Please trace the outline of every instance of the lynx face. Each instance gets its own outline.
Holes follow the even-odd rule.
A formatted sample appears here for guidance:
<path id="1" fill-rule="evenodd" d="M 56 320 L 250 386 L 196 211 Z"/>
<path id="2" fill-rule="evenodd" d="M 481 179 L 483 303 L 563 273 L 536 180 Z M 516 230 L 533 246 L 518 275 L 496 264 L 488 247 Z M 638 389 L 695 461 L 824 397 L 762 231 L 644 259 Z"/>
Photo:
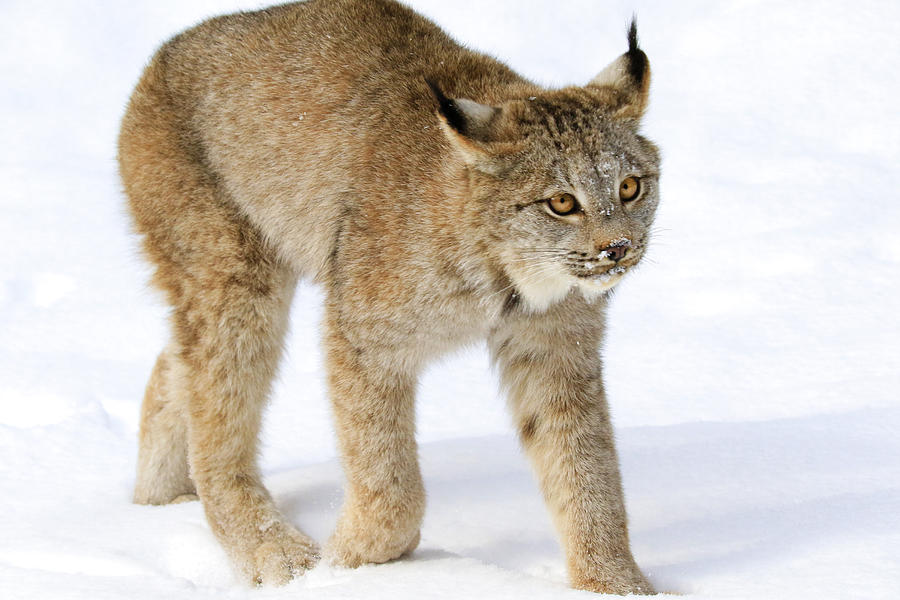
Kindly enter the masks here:
<path id="1" fill-rule="evenodd" d="M 536 101 L 520 130 L 525 141 L 522 151 L 500 160 L 509 167 L 494 184 L 485 186 L 493 197 L 496 210 L 494 235 L 501 241 L 503 267 L 528 307 L 534 310 L 543 310 L 576 289 L 590 300 L 615 286 L 641 259 L 647 244 L 658 200 L 659 157 L 655 147 L 636 133 L 636 122 L 618 120 L 588 105 L 578 114 L 561 114 L 558 103 Z"/>
<path id="2" fill-rule="evenodd" d="M 500 264 L 528 309 L 541 312 L 576 289 L 588 299 L 593 299 L 612 288 L 640 260 L 646 248 L 658 201 L 659 154 L 655 146 L 637 133 L 638 119 L 618 116 L 603 96 L 589 88 L 575 88 L 528 100 L 515 101 L 495 109 L 455 102 L 489 120 L 490 125 L 481 131 L 470 126 L 464 138 L 458 129 L 448 129 L 471 163 L 472 196 L 481 214 L 481 222 L 498 246 Z"/>
<path id="3" fill-rule="evenodd" d="M 505 103 L 495 108 L 463 98 L 448 99 L 432 84 L 445 132 L 469 162 L 473 203 L 481 213 L 481 222 L 495 246 L 500 264 L 527 308 L 540 313 L 575 290 L 591 301 L 615 286 L 645 253 L 658 201 L 659 150 L 638 132 L 649 89 L 649 63 L 632 36 L 629 50 L 585 87 L 573 87 Z"/>

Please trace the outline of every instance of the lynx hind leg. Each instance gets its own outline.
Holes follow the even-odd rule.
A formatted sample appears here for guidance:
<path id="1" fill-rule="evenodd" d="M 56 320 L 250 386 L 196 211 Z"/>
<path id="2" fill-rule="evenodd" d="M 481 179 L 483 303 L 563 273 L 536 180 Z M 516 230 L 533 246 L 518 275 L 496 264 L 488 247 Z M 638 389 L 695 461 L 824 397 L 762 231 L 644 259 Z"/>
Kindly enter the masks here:
<path id="1" fill-rule="evenodd" d="M 178 110 L 169 104 L 162 64 L 158 57 L 151 63 L 138 86 L 123 120 L 119 157 L 122 177 L 137 229 L 143 236 L 144 250 L 156 267 L 154 283 L 163 290 L 173 308 L 172 321 L 178 367 L 179 393 L 186 418 L 186 443 L 190 474 L 214 534 L 248 582 L 281 584 L 312 566 L 319 556 L 315 542 L 286 523 L 264 486 L 256 464 L 257 440 L 262 411 L 281 351 L 296 276 L 280 261 L 257 229 L 242 216 L 206 169 L 195 161 L 195 153 L 182 133 L 188 126 L 178 121 Z M 160 395 L 153 392 L 145 412 L 152 416 Z"/>
<path id="2" fill-rule="evenodd" d="M 313 566 L 319 557 L 315 542 L 291 526 L 279 512 L 264 485 L 256 463 L 258 434 L 263 410 L 281 351 L 296 276 L 274 258 L 255 230 L 222 204 L 207 205 L 202 223 L 205 228 L 218 219 L 220 228 L 211 235 L 196 235 L 190 243 L 197 262 L 178 266 L 177 298 L 173 313 L 173 327 L 180 348 L 177 361 L 183 369 L 189 471 L 214 534 L 249 582 L 261 584 L 282 584 Z"/>
<path id="3" fill-rule="evenodd" d="M 256 583 L 282 584 L 313 566 L 319 555 L 314 542 L 285 522 L 262 483 L 256 463 L 258 436 L 263 409 L 279 359 L 296 277 L 283 266 L 272 260 L 257 234 L 242 223 L 240 229 L 220 232 L 215 243 L 218 250 L 229 239 L 237 256 L 211 256 L 208 261 L 216 266 L 199 276 L 189 301 L 175 309 L 175 322 L 189 374 L 189 458 L 191 473 L 211 527 L 240 570 Z"/>
<path id="4" fill-rule="evenodd" d="M 197 492 L 189 474 L 187 448 L 187 416 L 185 411 L 183 385 L 178 376 L 179 363 L 170 346 L 159 355 L 147 386 L 142 406 L 139 440 L 137 475 L 133 502 L 140 504 L 162 504 L 186 501 Z"/>

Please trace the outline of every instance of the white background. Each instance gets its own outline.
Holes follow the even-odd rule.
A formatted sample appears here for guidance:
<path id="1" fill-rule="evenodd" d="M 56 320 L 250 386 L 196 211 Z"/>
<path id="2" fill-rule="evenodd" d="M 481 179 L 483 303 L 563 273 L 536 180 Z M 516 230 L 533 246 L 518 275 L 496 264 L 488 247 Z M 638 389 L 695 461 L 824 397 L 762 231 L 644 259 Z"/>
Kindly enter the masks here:
<path id="1" fill-rule="evenodd" d="M 549 85 L 584 84 L 625 49 L 625 29 L 633 11 L 653 69 L 652 100 L 643 130 L 663 148 L 664 162 L 658 235 L 646 264 L 622 284 L 613 302 L 606 356 L 608 389 L 619 440 L 635 555 L 658 589 L 697 598 L 893 598 L 900 589 L 900 404 L 897 397 L 900 380 L 900 211 L 899 10 L 893 2 L 783 2 L 755 0 L 652 2 L 418 0 L 408 2 L 467 44 L 496 55 L 528 77 Z M 420 384 L 418 426 L 429 505 L 420 548 L 409 560 L 351 571 L 321 567 L 283 589 L 252 590 L 234 578 L 196 503 L 156 508 L 130 505 L 139 403 L 153 360 L 166 339 L 166 308 L 146 283 L 148 274 L 129 226 L 114 161 L 118 121 L 145 61 L 165 38 L 209 15 L 259 6 L 251 2 L 161 0 L 149 3 L 4 0 L 0 7 L 0 555 L 0 595 L 7 598 L 556 598 L 582 595 L 565 587 L 564 561 L 524 458 L 520 455 L 483 347 L 471 348 L 432 367 Z M 318 346 L 319 290 L 302 284 L 296 300 L 289 349 L 267 417 L 262 462 L 270 489 L 289 518 L 324 543 L 334 523 L 342 492 Z"/>

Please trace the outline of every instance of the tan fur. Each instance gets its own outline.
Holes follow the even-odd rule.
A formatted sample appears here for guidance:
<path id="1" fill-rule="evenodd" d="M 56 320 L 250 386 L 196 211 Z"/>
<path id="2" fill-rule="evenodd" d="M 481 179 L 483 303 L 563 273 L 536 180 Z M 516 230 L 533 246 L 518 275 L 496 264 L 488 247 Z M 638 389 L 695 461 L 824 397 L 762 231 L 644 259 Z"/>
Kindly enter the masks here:
<path id="1" fill-rule="evenodd" d="M 320 554 L 314 542 L 285 521 L 262 484 L 255 457 L 261 414 L 279 358 L 297 278 L 315 279 L 326 291 L 325 346 L 330 389 L 347 483 L 346 502 L 326 553 L 334 563 L 351 566 L 391 560 L 416 548 L 424 510 L 424 491 L 416 455 L 413 394 L 418 376 L 429 361 L 458 346 L 486 337 L 566 552 L 573 586 L 596 591 L 653 593 L 630 554 L 620 476 L 601 378 L 600 346 L 608 291 L 643 254 L 657 201 L 658 153 L 636 131 L 646 104 L 650 71 L 635 46 L 586 87 L 552 91 L 537 87 L 488 57 L 461 48 L 425 19 L 391 0 L 312 0 L 212 19 L 172 39 L 159 50 L 143 73 L 122 123 L 119 157 L 122 179 L 146 254 L 156 267 L 153 280 L 172 306 L 172 340 L 157 362 L 144 398 L 135 502 L 160 504 L 199 496 L 213 531 L 242 573 L 255 582 L 282 583 L 314 565 Z M 584 208 L 578 215 L 556 219 L 542 200 L 558 193 L 573 193 Z M 642 177 L 642 199 L 625 205 L 616 196 L 620 181 L 629 174 Z M 614 264 L 606 249 L 628 244 L 626 257 Z M 643 80 L 628 79 L 634 60 L 643 61 Z"/>

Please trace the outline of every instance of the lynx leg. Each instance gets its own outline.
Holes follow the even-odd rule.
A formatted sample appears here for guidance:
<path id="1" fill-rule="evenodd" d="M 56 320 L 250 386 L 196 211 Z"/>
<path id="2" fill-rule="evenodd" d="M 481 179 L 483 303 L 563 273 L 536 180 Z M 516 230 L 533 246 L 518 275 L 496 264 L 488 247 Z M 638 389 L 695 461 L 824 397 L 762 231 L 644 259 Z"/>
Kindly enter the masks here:
<path id="1" fill-rule="evenodd" d="M 328 556 L 336 564 L 353 567 L 366 563 L 384 563 L 414 550 L 418 543 L 425 502 L 423 485 L 418 464 L 414 425 L 414 376 L 393 372 L 374 358 L 374 352 L 354 348 L 339 330 L 340 324 L 329 309 L 326 338 L 330 388 L 337 430 L 347 484 L 345 500 L 335 532 L 329 543 Z"/>
<path id="2" fill-rule="evenodd" d="M 195 493 L 195 487 L 189 475 L 187 451 L 187 419 L 184 403 L 184 393 L 179 394 L 177 371 L 179 366 L 170 346 L 159 355 L 147 386 L 143 402 L 139 438 L 137 477 L 134 494 L 134 502 L 141 504 L 166 504 Z"/>
<path id="3" fill-rule="evenodd" d="M 121 173 L 137 229 L 143 236 L 144 250 L 156 267 L 154 283 L 164 291 L 173 308 L 172 321 L 179 374 L 179 387 L 187 422 L 187 450 L 190 473 L 212 530 L 241 572 L 251 581 L 281 584 L 313 565 L 318 557 L 314 542 L 285 522 L 262 483 L 256 463 L 257 437 L 263 408 L 280 354 L 296 278 L 222 190 L 220 180 L 204 166 L 204 151 L 190 134 L 191 120 L 180 112 L 184 108 L 171 93 L 165 69 L 168 49 L 164 47 L 150 63 L 135 91 L 122 125 L 118 151 Z"/>
<path id="4" fill-rule="evenodd" d="M 597 351 L 602 331 L 602 316 L 574 300 L 553 308 L 545 314 L 511 318 L 493 333 L 490 343 L 493 357 L 500 369 L 522 444 L 536 471 L 547 504 L 562 539 L 571 582 L 574 587 L 597 592 L 621 594 L 653 594 L 653 589 L 637 566 L 630 551 L 623 495 L 617 457 L 601 377 L 601 362 Z"/>
<path id="5" fill-rule="evenodd" d="M 281 584 L 311 567 L 317 559 L 317 549 L 313 541 L 296 530 L 283 519 L 263 485 L 256 463 L 257 441 L 262 411 L 279 356 L 295 279 L 287 270 L 260 255 L 242 264 L 221 259 L 213 262 L 230 273 L 217 273 L 199 284 L 191 301 L 176 309 L 175 322 L 183 346 L 182 357 L 189 369 L 189 459 L 192 476 L 212 529 L 243 573 L 257 583 Z M 245 231 L 240 237 L 246 243 L 255 236 Z"/>
<path id="6" fill-rule="evenodd" d="M 264 487 L 256 464 L 257 440 L 263 408 L 278 361 L 296 277 L 271 257 L 258 235 L 249 225 L 236 217 L 207 238 L 199 235 L 192 243 L 201 261 L 180 273 L 178 300 L 172 317 L 179 348 L 178 358 L 184 369 L 189 470 L 212 530 L 241 572 L 253 583 L 282 584 L 314 565 L 318 556 L 316 544 L 285 521 Z M 213 220 L 214 212 L 206 214 L 207 225 Z M 173 272 L 161 269 L 167 277 Z"/>

